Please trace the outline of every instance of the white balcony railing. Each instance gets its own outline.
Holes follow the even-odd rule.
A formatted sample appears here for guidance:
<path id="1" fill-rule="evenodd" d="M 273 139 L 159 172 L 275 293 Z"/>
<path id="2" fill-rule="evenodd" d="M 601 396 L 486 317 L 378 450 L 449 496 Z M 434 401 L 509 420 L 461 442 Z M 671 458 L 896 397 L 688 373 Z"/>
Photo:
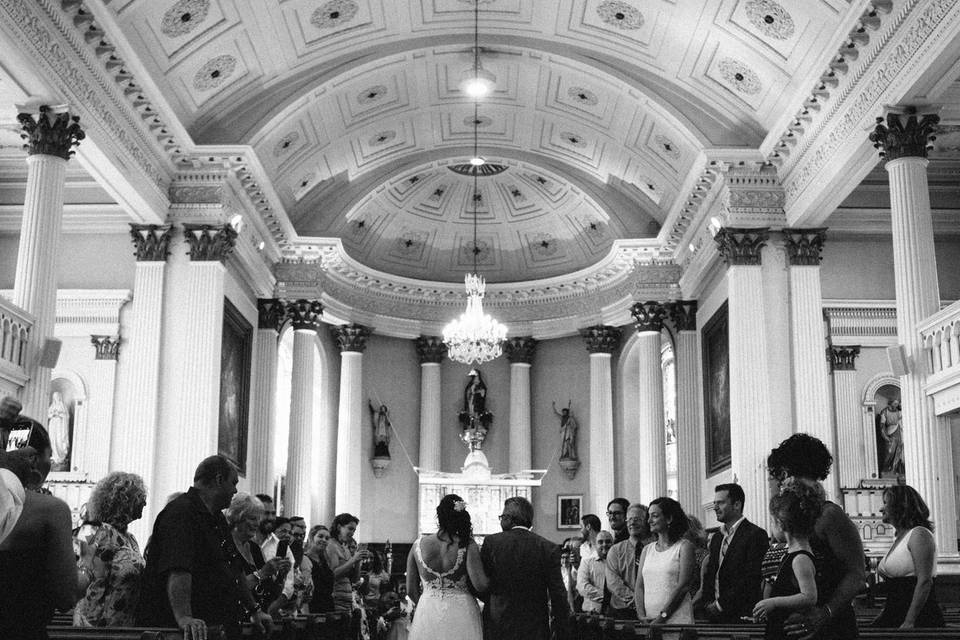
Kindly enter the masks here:
<path id="1" fill-rule="evenodd" d="M 30 349 L 31 337 L 34 321 L 32 316 L 15 305 L 4 297 L 0 296 L 0 385 L 10 387 L 14 390 L 21 388 L 26 382 L 28 378 L 27 367 L 27 360 Z"/>
<path id="2" fill-rule="evenodd" d="M 927 394 L 933 397 L 937 414 L 942 415 L 960 408 L 960 300 L 943 309 L 921 323 L 918 327 L 923 343 L 927 376 L 925 389 Z"/>

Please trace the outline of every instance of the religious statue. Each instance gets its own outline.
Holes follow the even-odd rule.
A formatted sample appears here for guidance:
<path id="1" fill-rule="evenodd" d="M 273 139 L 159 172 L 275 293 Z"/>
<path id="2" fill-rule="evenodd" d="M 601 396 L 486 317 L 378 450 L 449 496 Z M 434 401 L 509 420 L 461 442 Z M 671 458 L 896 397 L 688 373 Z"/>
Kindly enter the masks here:
<path id="1" fill-rule="evenodd" d="M 463 401 L 463 410 L 459 412 L 459 421 L 462 429 L 461 438 L 473 450 L 479 449 L 488 431 L 493 419 L 492 413 L 486 410 L 486 400 L 487 388 L 478 369 L 472 369 L 468 374 L 470 378 L 464 390 Z"/>
<path id="2" fill-rule="evenodd" d="M 905 471 L 903 445 L 902 418 L 901 404 L 899 400 L 892 400 L 880 413 L 879 419 L 880 425 L 880 434 L 886 446 L 886 455 L 881 465 L 881 474 L 885 473 L 899 475 L 903 475 Z"/>
<path id="3" fill-rule="evenodd" d="M 69 471 L 70 442 L 69 423 L 69 410 L 64 402 L 60 391 L 53 391 L 52 396 L 52 401 L 48 409 L 48 421 L 47 428 L 51 443 L 52 454 L 51 459 L 51 469 L 55 471 Z"/>
<path id="4" fill-rule="evenodd" d="M 375 408 L 372 402 L 368 398 L 368 406 L 370 411 L 373 429 L 374 429 L 374 457 L 379 457 L 390 458 L 389 446 L 390 438 L 390 431 L 392 427 L 389 417 L 389 411 L 385 404 L 380 404 L 379 409 Z"/>
<path id="5" fill-rule="evenodd" d="M 572 401 L 568 401 L 568 406 L 560 411 L 558 411 L 555 402 L 552 403 L 554 413 L 560 418 L 560 432 L 562 440 L 560 451 L 560 460 L 577 460 L 578 458 L 576 451 L 576 439 L 578 428 L 578 423 L 572 414 L 570 409 Z"/>

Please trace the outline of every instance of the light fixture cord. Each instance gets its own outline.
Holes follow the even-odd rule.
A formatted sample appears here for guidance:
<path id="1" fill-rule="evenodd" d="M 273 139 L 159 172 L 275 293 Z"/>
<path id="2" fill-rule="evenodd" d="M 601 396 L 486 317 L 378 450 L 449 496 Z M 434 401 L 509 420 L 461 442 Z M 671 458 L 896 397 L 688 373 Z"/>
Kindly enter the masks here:
<path id="1" fill-rule="evenodd" d="M 478 41 L 479 35 L 479 28 L 478 24 L 479 18 L 479 4 L 480 0 L 474 0 L 475 5 L 474 46 L 474 66 L 475 76 L 479 70 L 479 46 Z"/>
<path id="2" fill-rule="evenodd" d="M 473 273 L 478 277 L 478 257 L 479 253 L 478 240 L 478 180 L 479 166 L 472 164 L 473 174 L 473 250 Z M 474 71 L 476 76 L 479 71 L 479 0 L 474 0 L 475 7 L 474 16 Z M 478 158 L 478 129 L 479 125 L 478 110 L 478 99 L 474 100 L 474 117 L 473 121 L 474 127 L 474 158 Z"/>

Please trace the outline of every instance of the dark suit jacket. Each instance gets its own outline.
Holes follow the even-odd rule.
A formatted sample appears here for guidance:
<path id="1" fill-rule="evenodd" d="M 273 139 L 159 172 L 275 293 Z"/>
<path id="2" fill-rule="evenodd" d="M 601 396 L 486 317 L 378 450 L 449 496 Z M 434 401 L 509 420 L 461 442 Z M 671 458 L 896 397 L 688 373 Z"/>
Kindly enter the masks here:
<path id="1" fill-rule="evenodd" d="M 480 550 L 482 561 L 490 580 L 488 599 L 483 611 L 484 625 L 484 637 L 489 640 L 550 640 L 550 616 L 558 638 L 568 638 L 569 614 L 566 592 L 560 573 L 561 547 L 536 534 L 520 527 L 486 537 Z"/>
<path id="2" fill-rule="evenodd" d="M 715 580 L 717 575 L 719 554 L 723 539 L 722 532 L 713 536 L 710 545 L 707 568 L 703 585 L 703 601 L 705 605 L 717 600 L 722 610 L 715 622 L 740 623 L 740 616 L 751 616 L 754 605 L 760 598 L 762 590 L 761 565 L 769 545 L 769 540 L 766 531 L 745 519 L 737 529 L 729 545 L 722 564 L 719 568 L 719 594 L 715 594 Z"/>

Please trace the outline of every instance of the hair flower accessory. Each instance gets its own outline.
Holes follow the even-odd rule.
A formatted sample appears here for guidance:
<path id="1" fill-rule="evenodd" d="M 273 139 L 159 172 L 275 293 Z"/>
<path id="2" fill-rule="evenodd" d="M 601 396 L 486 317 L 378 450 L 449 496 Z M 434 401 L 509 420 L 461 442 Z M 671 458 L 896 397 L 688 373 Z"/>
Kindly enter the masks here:
<path id="1" fill-rule="evenodd" d="M 463 512 L 466 508 L 466 502 L 462 500 L 454 501 L 453 509 L 458 512 Z"/>

